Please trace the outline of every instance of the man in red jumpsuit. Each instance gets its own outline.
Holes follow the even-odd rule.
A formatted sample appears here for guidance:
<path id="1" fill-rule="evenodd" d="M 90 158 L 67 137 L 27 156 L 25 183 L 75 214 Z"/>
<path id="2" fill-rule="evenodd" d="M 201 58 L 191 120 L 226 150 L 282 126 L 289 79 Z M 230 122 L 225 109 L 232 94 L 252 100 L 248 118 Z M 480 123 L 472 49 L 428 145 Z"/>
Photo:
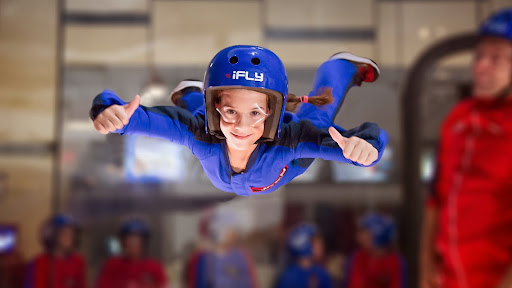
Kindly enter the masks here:
<path id="1" fill-rule="evenodd" d="M 79 235 L 79 229 L 77 223 L 71 216 L 63 214 L 57 214 L 43 225 L 42 234 L 42 240 L 45 251 L 34 258 L 29 265 L 25 281 L 25 288 L 86 288 L 86 261 L 76 250 L 78 245 Z"/>
<path id="2" fill-rule="evenodd" d="M 109 258 L 104 264 L 97 279 L 97 288 L 162 288 L 167 287 L 167 279 L 162 264 L 158 261 L 145 256 L 145 251 L 149 243 L 150 230 L 147 224 L 139 218 L 134 218 L 125 222 L 121 227 L 119 234 L 122 243 L 123 251 L 123 255 Z"/>
<path id="3" fill-rule="evenodd" d="M 472 72 L 473 76 L 473 86 L 472 97 L 458 103 L 445 120 L 441 129 L 437 174 L 432 193 L 427 200 L 425 212 L 420 257 L 420 288 L 445 287 L 479 288 L 512 287 L 512 105 L 512 9 L 508 8 L 497 12 L 484 22 L 479 33 L 481 37 L 476 49 Z"/>

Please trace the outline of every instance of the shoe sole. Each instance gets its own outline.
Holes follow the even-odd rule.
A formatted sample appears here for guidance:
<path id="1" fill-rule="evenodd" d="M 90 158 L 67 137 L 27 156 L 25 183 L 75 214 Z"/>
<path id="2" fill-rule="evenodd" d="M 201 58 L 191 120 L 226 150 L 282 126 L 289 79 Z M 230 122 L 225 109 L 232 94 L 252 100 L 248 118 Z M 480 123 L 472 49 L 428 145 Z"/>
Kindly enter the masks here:
<path id="1" fill-rule="evenodd" d="M 367 64 L 371 66 L 377 71 L 378 75 L 380 75 L 380 70 L 378 66 L 373 60 L 355 55 L 348 52 L 339 52 L 329 57 L 328 61 L 338 59 L 347 60 L 352 62 L 361 63 Z"/>
<path id="2" fill-rule="evenodd" d="M 180 82 L 171 93 L 171 95 L 184 89 L 184 88 L 191 87 L 196 87 L 201 89 L 202 90 L 204 89 L 204 85 L 203 82 L 199 81 L 190 81 L 186 80 Z"/>

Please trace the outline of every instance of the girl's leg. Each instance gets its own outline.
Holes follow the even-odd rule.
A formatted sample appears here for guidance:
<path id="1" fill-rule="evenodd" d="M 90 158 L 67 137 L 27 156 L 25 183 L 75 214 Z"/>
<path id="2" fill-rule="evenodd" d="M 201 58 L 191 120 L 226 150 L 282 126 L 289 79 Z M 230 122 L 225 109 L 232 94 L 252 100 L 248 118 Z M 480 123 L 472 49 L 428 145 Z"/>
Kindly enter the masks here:
<path id="1" fill-rule="evenodd" d="M 177 106 L 186 109 L 195 115 L 204 111 L 204 95 L 202 92 L 203 87 L 203 83 L 199 80 L 191 79 L 187 79 L 180 82 L 176 88 L 172 91 L 171 96 L 172 102 Z"/>
<path id="2" fill-rule="evenodd" d="M 204 95 L 202 92 L 192 91 L 194 92 L 189 92 L 183 95 L 181 99 L 184 103 L 186 107 L 181 107 L 190 111 L 193 115 L 200 114 L 204 114 L 205 106 L 204 99 Z"/>
<path id="3" fill-rule="evenodd" d="M 299 119 L 308 119 L 319 128 L 323 128 L 331 126 L 335 117 L 342 105 L 348 91 L 355 85 L 360 85 L 362 81 L 368 82 L 372 82 L 376 79 L 375 75 L 378 75 L 379 71 L 375 63 L 368 59 L 355 56 L 349 53 L 344 52 L 335 54 L 320 66 L 316 71 L 313 83 L 313 89 L 308 96 L 313 97 L 322 93 L 322 89 L 332 89 L 333 103 L 318 107 L 314 105 L 306 103 L 302 104 L 297 114 Z"/>
<path id="4" fill-rule="evenodd" d="M 361 85 L 361 82 L 373 82 L 378 76 L 380 72 L 376 64 L 372 61 L 368 59 L 359 57 L 343 51 L 332 56 L 317 69 L 313 83 L 313 90 L 309 93 L 309 97 L 313 97 L 322 93 L 322 89 L 332 89 L 332 94 L 334 101 L 330 104 L 318 107 L 314 105 L 306 103 L 302 104 L 296 116 L 301 120 L 310 120 L 317 128 L 326 128 L 332 126 L 335 117 L 342 105 L 348 91 L 355 85 Z M 299 166 L 302 168 L 297 175 L 303 174 L 312 163 L 314 159 L 297 159 L 292 161 L 292 165 Z M 342 128 L 336 126 L 338 129 Z"/>

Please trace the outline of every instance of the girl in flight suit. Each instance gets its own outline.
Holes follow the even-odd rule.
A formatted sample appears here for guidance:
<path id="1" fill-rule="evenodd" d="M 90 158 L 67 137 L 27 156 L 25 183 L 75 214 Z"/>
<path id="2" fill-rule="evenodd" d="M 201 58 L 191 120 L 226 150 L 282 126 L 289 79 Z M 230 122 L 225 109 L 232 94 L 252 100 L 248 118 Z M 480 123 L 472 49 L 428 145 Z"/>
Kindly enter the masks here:
<path id="1" fill-rule="evenodd" d="M 97 131 L 104 133 L 136 134 L 166 139 L 172 142 L 187 146 L 200 161 L 205 172 L 213 184 L 219 189 L 245 196 L 272 192 L 306 171 L 315 158 L 351 163 L 358 166 L 371 166 L 380 159 L 388 140 L 386 132 L 373 123 L 364 123 L 360 126 L 346 131 L 332 123 L 349 89 L 355 85 L 360 85 L 362 81 L 371 82 L 377 78 L 379 71 L 374 61 L 347 53 L 336 53 L 318 68 L 314 80 L 313 89 L 309 96 L 298 97 L 288 93 L 288 81 L 285 69 L 280 59 L 270 50 L 256 46 L 237 45 L 223 49 L 212 59 L 206 71 L 204 82 L 204 93 L 188 93 L 182 98 L 196 98 L 183 101 L 199 103 L 188 109 L 172 106 L 146 107 L 138 105 L 141 98 L 137 95 L 133 101 L 126 103 L 112 91 L 106 89 L 95 98 L 90 113 Z M 303 102 L 297 114 L 285 112 L 287 107 L 292 109 Z"/>

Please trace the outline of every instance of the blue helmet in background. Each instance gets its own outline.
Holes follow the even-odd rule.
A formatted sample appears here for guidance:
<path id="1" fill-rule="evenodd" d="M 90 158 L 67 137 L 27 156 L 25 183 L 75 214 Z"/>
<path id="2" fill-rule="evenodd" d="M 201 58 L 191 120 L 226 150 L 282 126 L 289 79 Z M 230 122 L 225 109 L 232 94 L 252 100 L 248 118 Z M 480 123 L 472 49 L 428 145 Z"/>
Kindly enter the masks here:
<path id="1" fill-rule="evenodd" d="M 394 221 L 391 217 L 373 213 L 369 213 L 364 216 L 360 221 L 359 226 L 363 229 L 369 230 L 372 235 L 372 242 L 375 247 L 382 248 L 387 247 L 393 243 L 396 237 L 396 229 Z"/>
<path id="2" fill-rule="evenodd" d="M 211 61 L 206 71 L 204 81 L 206 112 L 206 128 L 207 132 L 220 138 L 224 138 L 220 129 L 220 116 L 215 109 L 217 92 L 224 89 L 233 89 L 240 88 L 254 90 L 268 95 L 268 104 L 271 110 L 271 114 L 265 122 L 265 129 L 261 140 L 266 141 L 270 141 L 278 138 L 285 109 L 288 91 L 288 78 L 283 64 L 279 57 L 271 51 L 263 47 L 246 45 L 236 45 L 224 49 L 217 53 Z"/>
<path id="3" fill-rule="evenodd" d="M 507 40 L 512 41 L 512 8 L 506 8 L 496 12 L 493 14 L 483 22 L 479 29 L 479 35 L 484 36 L 492 36 L 506 39 Z"/>
<path id="4" fill-rule="evenodd" d="M 301 224 L 292 229 L 289 233 L 287 240 L 288 251 L 293 258 L 308 257 L 312 256 L 313 252 L 313 239 L 318 234 L 317 230 L 315 226 L 311 224 Z"/>
<path id="5" fill-rule="evenodd" d="M 57 229 L 67 227 L 76 227 L 77 223 L 75 219 L 71 216 L 66 214 L 60 213 L 58 213 L 51 218 L 49 223 L 55 228 Z"/>
<path id="6" fill-rule="evenodd" d="M 150 229 L 147 223 L 141 219 L 139 218 L 131 218 L 123 223 L 120 228 L 119 233 L 120 237 L 122 238 L 129 235 L 139 235 L 146 239 L 149 238 L 150 234 Z"/>

